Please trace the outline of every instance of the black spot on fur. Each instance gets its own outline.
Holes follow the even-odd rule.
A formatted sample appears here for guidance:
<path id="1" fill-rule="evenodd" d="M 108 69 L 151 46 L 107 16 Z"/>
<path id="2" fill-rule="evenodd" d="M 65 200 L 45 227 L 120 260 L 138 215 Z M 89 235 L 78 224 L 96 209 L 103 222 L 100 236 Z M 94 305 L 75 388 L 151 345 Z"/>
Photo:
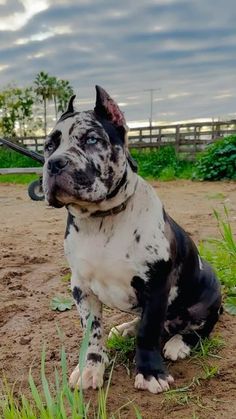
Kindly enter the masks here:
<path id="1" fill-rule="evenodd" d="M 98 120 L 101 124 L 108 135 L 110 141 L 113 146 L 117 146 L 117 145 L 123 148 L 125 139 L 125 131 L 124 127 L 119 127 L 115 125 L 111 122 L 104 118 L 97 117 Z"/>
<path id="2" fill-rule="evenodd" d="M 79 304 L 81 300 L 82 294 L 82 290 L 78 287 L 75 286 L 73 289 L 72 293 L 73 297 L 77 304 Z"/>
<path id="3" fill-rule="evenodd" d="M 96 329 L 100 327 L 101 325 L 99 320 L 95 317 L 94 316 L 94 320 L 92 322 L 91 329 Z"/>
<path id="4" fill-rule="evenodd" d="M 86 188 L 86 189 L 89 193 L 91 191 L 90 189 L 94 182 L 97 175 L 97 170 L 92 162 L 87 164 L 85 169 L 84 170 L 80 169 L 81 170 L 75 170 L 73 174 L 75 182 L 75 185 L 79 185 Z"/>
<path id="5" fill-rule="evenodd" d="M 71 126 L 69 130 L 69 135 L 71 135 L 72 131 L 73 131 L 76 124 L 75 121 Z"/>
<path id="6" fill-rule="evenodd" d="M 100 363 L 102 360 L 102 356 L 100 354 L 94 353 L 89 353 L 87 357 L 88 362 L 89 361 L 92 361 L 96 363 Z"/>
<path id="7" fill-rule="evenodd" d="M 134 276 L 131 281 L 131 285 L 135 290 L 136 295 L 138 303 L 139 304 L 132 308 L 136 308 L 140 306 L 143 307 L 144 307 L 146 298 L 146 287 L 145 282 L 143 279 L 138 276 Z"/>
<path id="8" fill-rule="evenodd" d="M 130 258 L 129 254 L 127 252 L 126 257 L 127 259 Z"/>
<path id="9" fill-rule="evenodd" d="M 75 222 L 74 217 L 70 212 L 68 212 L 67 221 L 66 229 L 64 238 L 66 239 L 70 231 L 71 224 L 74 227 L 77 232 L 79 232 L 79 228 Z"/>
<path id="10" fill-rule="evenodd" d="M 93 338 L 96 339 L 101 339 L 101 334 L 98 330 L 98 332 L 96 332 L 93 334 Z"/>
<path id="11" fill-rule="evenodd" d="M 101 230 L 103 223 L 104 219 L 102 217 L 102 219 L 99 226 L 99 232 Z"/>
<path id="12" fill-rule="evenodd" d="M 123 176 L 114 189 L 107 195 L 106 199 L 110 199 L 116 196 L 118 192 L 119 192 L 121 188 L 125 183 L 127 179 L 127 171 L 125 171 Z"/>
<path id="13" fill-rule="evenodd" d="M 138 229 L 135 229 L 133 234 L 134 234 L 136 242 L 138 243 L 140 241 L 140 237 L 141 237 L 137 230 Z"/>

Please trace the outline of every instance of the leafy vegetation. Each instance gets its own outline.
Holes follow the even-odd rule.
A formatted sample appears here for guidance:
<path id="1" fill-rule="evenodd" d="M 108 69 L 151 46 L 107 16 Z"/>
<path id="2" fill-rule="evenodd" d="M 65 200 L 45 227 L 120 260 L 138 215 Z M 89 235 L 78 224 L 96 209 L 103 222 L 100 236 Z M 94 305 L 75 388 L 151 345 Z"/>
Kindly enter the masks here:
<path id="1" fill-rule="evenodd" d="M 74 304 L 74 302 L 71 297 L 60 295 L 61 296 L 55 296 L 51 301 L 51 308 L 52 310 L 56 310 L 61 312 L 63 311 L 70 310 Z"/>
<path id="2" fill-rule="evenodd" d="M 195 166 L 195 170 L 193 174 L 193 178 L 203 180 L 209 180 L 232 179 L 236 179 L 236 135 L 231 135 L 219 140 L 207 147 L 207 148 L 199 157 L 197 161 Z"/>
<path id="3" fill-rule="evenodd" d="M 122 406 L 113 413 L 108 413 L 107 402 L 110 386 L 113 369 L 112 368 L 105 388 L 99 390 L 97 398 L 97 405 L 95 409 L 89 401 L 85 401 L 82 389 L 72 391 L 69 386 L 67 378 L 68 376 L 66 354 L 63 347 L 61 351 L 61 360 L 60 371 L 55 367 L 54 382 L 49 381 L 46 376 L 45 367 L 46 352 L 44 347 L 42 354 L 41 363 L 41 379 L 39 384 L 37 385 L 33 377 L 32 371 L 30 369 L 28 381 L 30 394 L 28 398 L 24 394 L 15 395 L 14 388 L 10 388 L 6 381 L 0 388 L 0 417 L 6 419 L 87 419 L 91 418 L 98 419 L 117 419 L 121 417 L 122 409 L 133 403 L 129 401 Z M 88 322 L 89 324 L 84 337 L 81 347 L 79 359 L 80 370 L 84 369 L 86 352 L 88 347 L 89 333 L 91 326 L 92 319 L 90 318 Z M 137 407 L 132 405 L 135 411 L 135 417 L 143 419 Z"/>
<path id="4" fill-rule="evenodd" d="M 36 77 L 32 85 L 28 87 L 24 88 L 16 86 L 8 86 L 0 92 L 0 134 L 9 137 L 34 135 L 38 131 L 43 129 L 45 136 L 47 132 L 47 111 L 49 102 L 54 102 L 55 116 L 56 119 L 59 112 L 64 110 L 68 101 L 69 97 L 73 94 L 73 90 L 69 82 L 70 81 L 60 79 L 45 72 L 41 71 Z M 39 115 L 38 110 L 38 104 L 43 103 L 43 115 Z"/>
<path id="5" fill-rule="evenodd" d="M 43 165 L 40 163 L 30 158 L 15 151 L 7 149 L 4 147 L 0 147 L 0 167 L 3 168 L 11 168 L 32 167 L 39 167 Z"/>
<path id="6" fill-rule="evenodd" d="M 139 174 L 144 177 L 148 179 L 153 179 L 158 178 L 161 180 L 173 180 L 177 178 L 191 178 L 193 169 L 193 165 L 192 163 L 182 159 L 180 157 L 172 146 L 166 146 L 156 150 L 131 150 L 132 157 L 137 161 L 139 168 Z"/>
<path id="7" fill-rule="evenodd" d="M 225 310 L 232 314 L 236 314 L 236 244 L 230 223 L 228 211 L 226 207 L 224 207 L 225 216 L 223 220 L 219 215 L 218 212 L 214 211 L 218 223 L 218 227 L 221 235 L 221 239 L 212 239 L 200 244 L 199 250 L 202 256 L 212 264 L 221 283 L 223 292 L 225 299 Z"/>
<path id="8" fill-rule="evenodd" d="M 217 355 L 220 350 L 225 346 L 225 343 L 223 339 L 219 336 L 214 335 L 210 338 L 205 338 L 200 340 L 196 347 L 192 349 L 191 354 L 193 358 L 197 358 L 198 359 L 207 357 L 218 358 L 219 356 Z"/>
<path id="9" fill-rule="evenodd" d="M 20 136 L 25 136 L 31 133 L 31 130 L 37 128 L 37 118 L 33 118 L 33 112 L 34 96 L 32 87 L 30 87 L 23 89 L 13 86 L 15 87 L 9 87 L 5 89 L 0 92 L 0 108 L 1 112 L 0 125 L 0 130 L 4 136 L 16 136 L 16 127 Z"/>
<path id="10" fill-rule="evenodd" d="M 46 73 L 42 71 L 36 76 L 34 83 L 34 91 L 38 99 L 43 105 L 44 113 L 43 111 L 44 129 L 44 135 L 47 136 L 47 106 L 48 102 L 53 100 L 54 104 L 55 113 L 55 117 L 57 120 L 58 111 L 62 111 L 66 109 L 65 108 L 70 96 L 73 94 L 73 90 L 68 81 L 59 79 L 54 76 L 51 76 Z"/>
<path id="11" fill-rule="evenodd" d="M 113 333 L 111 337 L 107 340 L 107 347 L 110 351 L 111 356 L 116 356 L 116 361 L 119 363 L 128 365 L 133 361 L 135 353 L 135 349 L 136 341 L 135 337 L 123 336 L 122 335 Z"/>

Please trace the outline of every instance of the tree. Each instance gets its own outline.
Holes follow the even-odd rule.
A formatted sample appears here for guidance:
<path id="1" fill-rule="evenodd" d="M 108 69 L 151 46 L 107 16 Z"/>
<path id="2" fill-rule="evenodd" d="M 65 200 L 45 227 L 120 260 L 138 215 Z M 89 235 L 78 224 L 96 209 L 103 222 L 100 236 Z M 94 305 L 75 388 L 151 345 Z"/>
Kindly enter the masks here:
<path id="1" fill-rule="evenodd" d="M 3 134 L 8 137 L 15 137 L 18 133 L 22 136 L 26 136 L 30 129 L 32 124 L 33 118 L 33 107 L 35 99 L 32 87 L 23 88 L 19 88 L 14 86 L 10 86 L 4 90 L 0 92 L 0 127 Z"/>
<path id="2" fill-rule="evenodd" d="M 20 134 L 22 136 L 27 136 L 27 133 L 29 129 L 30 124 L 33 118 L 33 110 L 34 98 L 32 86 L 28 88 L 22 89 L 17 89 L 15 93 L 17 101 L 16 114 L 17 120 L 19 124 Z"/>
<path id="3" fill-rule="evenodd" d="M 46 73 L 42 71 L 36 76 L 35 82 L 34 80 L 35 87 L 35 91 L 36 95 L 43 104 L 44 110 L 44 131 L 45 137 L 47 134 L 47 101 L 52 99 L 53 95 L 53 84 L 52 77 L 51 77 Z"/>
<path id="4" fill-rule="evenodd" d="M 70 97 L 73 93 L 73 90 L 68 80 L 59 79 L 55 76 L 51 76 L 43 71 L 36 76 L 36 78 L 34 82 L 35 86 L 35 91 L 36 95 L 43 104 L 44 108 L 44 129 L 45 137 L 47 134 L 47 103 L 52 100 L 54 103 L 55 117 L 57 120 L 58 113 L 64 110 Z"/>
<path id="5" fill-rule="evenodd" d="M 58 112 L 63 112 L 66 108 L 69 98 L 74 94 L 73 89 L 70 84 L 69 81 L 61 79 L 62 80 L 58 80 L 58 93 L 57 97 L 58 101 Z"/>

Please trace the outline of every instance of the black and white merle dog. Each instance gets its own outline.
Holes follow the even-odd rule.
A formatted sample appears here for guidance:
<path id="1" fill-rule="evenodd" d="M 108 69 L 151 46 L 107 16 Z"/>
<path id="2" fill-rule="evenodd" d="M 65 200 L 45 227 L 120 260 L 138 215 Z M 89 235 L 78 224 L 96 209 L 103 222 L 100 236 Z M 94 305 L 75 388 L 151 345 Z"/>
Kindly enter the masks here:
<path id="1" fill-rule="evenodd" d="M 104 371 L 107 359 L 104 343 L 102 320 L 102 304 L 113 307 L 138 316 L 133 320 L 112 329 L 111 333 L 135 334 L 137 338 L 136 349 L 136 367 L 135 388 L 157 393 L 167 390 L 173 381 L 166 368 L 162 356 L 171 360 L 182 359 L 189 355 L 191 347 L 197 343 L 200 337 L 207 337 L 218 319 L 221 303 L 220 287 L 211 267 L 199 256 L 198 251 L 188 234 L 166 213 L 163 206 L 152 187 L 137 175 L 137 168 L 128 151 L 126 122 L 118 106 L 102 88 L 96 86 L 97 96 L 94 110 L 79 112 L 74 110 L 72 97 L 66 110 L 45 142 L 45 160 L 43 181 L 47 202 L 54 207 L 65 206 L 68 212 L 68 219 L 65 237 L 65 253 L 72 271 L 71 284 L 72 292 L 80 315 L 82 327 L 85 331 L 91 312 L 93 317 L 85 366 L 81 374 L 78 365 L 71 374 L 70 383 L 72 387 L 77 386 L 97 388 L 102 386 Z M 160 343 L 164 340 L 163 350 Z"/>

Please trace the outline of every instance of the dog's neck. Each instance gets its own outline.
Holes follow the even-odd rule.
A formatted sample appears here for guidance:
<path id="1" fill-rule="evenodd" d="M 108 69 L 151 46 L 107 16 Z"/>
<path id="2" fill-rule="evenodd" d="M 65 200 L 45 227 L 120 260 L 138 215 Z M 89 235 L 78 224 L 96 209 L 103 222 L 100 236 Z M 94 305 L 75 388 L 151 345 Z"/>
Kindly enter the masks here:
<path id="1" fill-rule="evenodd" d="M 119 184 L 109 193 L 106 199 L 98 203 L 90 203 L 70 204 L 67 207 L 67 209 L 74 217 L 82 219 L 90 217 L 97 218 L 117 214 L 125 209 L 126 205 L 131 198 L 134 194 L 137 186 L 138 180 L 138 175 L 127 165 L 127 171 L 125 180 L 121 179 Z"/>

